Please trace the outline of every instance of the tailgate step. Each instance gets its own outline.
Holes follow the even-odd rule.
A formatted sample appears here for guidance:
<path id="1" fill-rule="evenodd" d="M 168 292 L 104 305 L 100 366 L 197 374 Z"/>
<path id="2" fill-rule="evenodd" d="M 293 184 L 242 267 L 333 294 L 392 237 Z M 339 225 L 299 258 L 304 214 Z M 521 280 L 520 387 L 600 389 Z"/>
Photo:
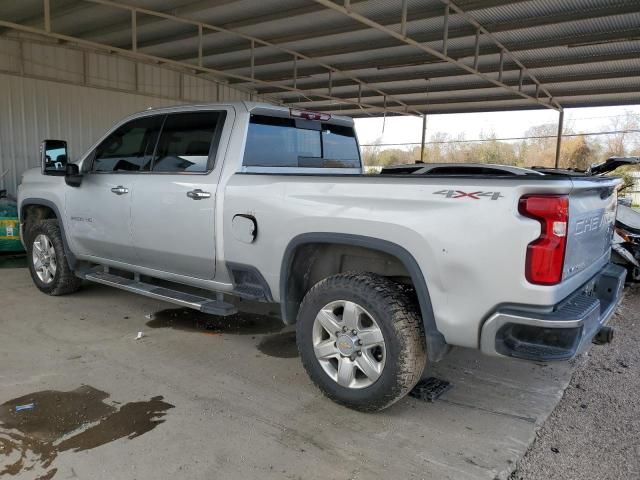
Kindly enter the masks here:
<path id="1" fill-rule="evenodd" d="M 85 274 L 83 278 L 90 281 L 122 289 L 134 293 L 162 300 L 179 305 L 195 309 L 204 313 L 222 316 L 234 315 L 237 311 L 236 306 L 218 299 L 205 297 L 163 287 L 120 276 L 105 272 L 99 271 Z"/>

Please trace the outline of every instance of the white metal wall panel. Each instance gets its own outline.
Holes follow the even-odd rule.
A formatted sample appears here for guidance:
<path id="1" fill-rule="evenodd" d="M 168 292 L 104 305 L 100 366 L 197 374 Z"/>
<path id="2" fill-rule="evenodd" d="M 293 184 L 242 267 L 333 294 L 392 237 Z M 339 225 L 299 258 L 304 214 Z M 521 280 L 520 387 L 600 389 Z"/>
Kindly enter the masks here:
<path id="1" fill-rule="evenodd" d="M 222 83 L 159 66 L 140 63 L 115 55 L 110 55 L 63 45 L 49 44 L 31 36 L 20 35 L 11 37 L 0 37 L 0 177 L 0 188 L 5 188 L 14 196 L 22 171 L 39 165 L 39 143 L 46 138 L 64 139 L 69 142 L 71 157 L 76 158 L 101 136 L 116 121 L 130 114 L 147 108 L 179 104 L 242 100 L 251 100 L 251 94 Z"/>
<path id="2" fill-rule="evenodd" d="M 180 82 L 181 73 L 168 69 L 146 64 L 138 64 L 138 90 L 142 93 L 167 97 L 180 98 L 181 89 Z"/>
<path id="3" fill-rule="evenodd" d="M 235 89 L 225 84 L 221 84 L 220 87 L 221 95 L 220 93 L 221 98 L 225 100 L 230 101 L 252 100 L 250 94 L 246 92 Z"/>
<path id="4" fill-rule="evenodd" d="M 39 166 L 39 143 L 46 138 L 63 139 L 69 142 L 71 159 L 76 159 L 96 141 L 117 121 L 130 114 L 147 108 L 174 105 L 181 102 L 173 100 L 35 79 L 0 73 L 0 175 L 7 172 L 0 182 L 0 188 L 7 188 L 10 194 L 15 195 L 18 182 L 24 170 Z"/>
<path id="5" fill-rule="evenodd" d="M 125 90 L 136 90 L 136 63 L 127 59 L 113 55 L 107 55 L 90 52 L 86 54 L 87 67 L 87 84 L 103 87 Z"/>
<path id="6" fill-rule="evenodd" d="M 188 101 L 195 101 L 193 102 L 206 101 L 214 102 L 218 101 L 218 92 L 219 86 L 218 84 L 204 79 L 189 75 L 183 75 L 183 98 Z"/>
<path id="7" fill-rule="evenodd" d="M 0 37 L 0 70 L 4 71 L 19 72 L 20 70 L 20 42 L 4 37 Z"/>
<path id="8" fill-rule="evenodd" d="M 22 56 L 24 64 L 24 74 L 78 83 L 84 83 L 84 72 L 83 53 L 78 50 L 47 44 L 31 42 L 23 42 L 22 51 Z"/>

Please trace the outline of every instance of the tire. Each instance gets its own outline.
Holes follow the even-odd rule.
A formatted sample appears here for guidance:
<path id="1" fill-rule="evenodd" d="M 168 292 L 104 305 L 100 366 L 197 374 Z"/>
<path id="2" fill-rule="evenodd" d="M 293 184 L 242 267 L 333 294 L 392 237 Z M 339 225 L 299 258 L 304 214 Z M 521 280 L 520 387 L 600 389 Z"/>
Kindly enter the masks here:
<path id="1" fill-rule="evenodd" d="M 69 294 L 78 290 L 81 284 L 81 280 L 75 276 L 68 263 L 67 258 L 59 225 L 57 219 L 44 219 L 30 225 L 26 232 L 26 241 L 28 266 L 32 278 L 37 288 L 44 293 L 54 296 Z M 44 250 L 52 253 L 48 257 L 49 266 L 47 275 L 43 277 L 41 269 L 42 261 L 38 264 L 38 253 Z M 51 267 L 51 263 L 55 263 L 55 268 Z"/>
<path id="2" fill-rule="evenodd" d="M 297 343 L 303 365 L 311 379 L 327 397 L 338 403 L 353 409 L 368 412 L 378 411 L 388 407 L 406 395 L 421 378 L 427 359 L 421 316 L 417 312 L 416 303 L 400 285 L 385 278 L 371 273 L 343 273 L 326 278 L 311 288 L 304 298 L 297 317 Z M 344 332 L 345 323 L 353 324 L 353 312 L 345 315 L 345 311 L 354 312 L 358 328 Z M 328 331 L 336 327 L 336 331 L 332 336 Z M 380 341 L 381 332 L 383 347 L 375 344 Z"/>

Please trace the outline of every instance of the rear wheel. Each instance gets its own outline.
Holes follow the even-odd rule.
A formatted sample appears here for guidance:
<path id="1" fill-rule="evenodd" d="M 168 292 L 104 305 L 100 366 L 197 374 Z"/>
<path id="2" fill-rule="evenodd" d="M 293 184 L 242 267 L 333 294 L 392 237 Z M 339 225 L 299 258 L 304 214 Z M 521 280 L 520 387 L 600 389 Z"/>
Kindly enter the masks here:
<path id="1" fill-rule="evenodd" d="M 333 276 L 319 282 L 306 295 L 301 305 L 297 322 L 297 341 L 304 367 L 313 381 L 329 398 L 348 407 L 363 411 L 376 411 L 387 407 L 403 397 L 420 379 L 427 359 L 420 318 L 412 300 L 399 285 L 383 277 L 366 273 L 347 273 Z"/>
<path id="2" fill-rule="evenodd" d="M 68 264 L 58 220 L 53 219 L 40 220 L 29 226 L 26 233 L 28 265 L 33 280 L 38 289 L 45 293 L 55 296 L 75 292 L 80 287 L 81 281 L 74 274 Z"/>

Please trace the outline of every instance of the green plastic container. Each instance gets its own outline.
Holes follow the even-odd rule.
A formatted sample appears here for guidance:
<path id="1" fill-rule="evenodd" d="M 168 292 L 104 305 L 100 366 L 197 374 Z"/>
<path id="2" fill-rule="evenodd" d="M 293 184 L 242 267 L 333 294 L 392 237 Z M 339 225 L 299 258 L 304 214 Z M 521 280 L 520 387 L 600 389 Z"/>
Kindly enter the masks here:
<path id="1" fill-rule="evenodd" d="M 0 252 L 23 252 L 24 249 L 20 240 L 20 233 L 16 202 L 6 199 L 0 199 Z"/>

